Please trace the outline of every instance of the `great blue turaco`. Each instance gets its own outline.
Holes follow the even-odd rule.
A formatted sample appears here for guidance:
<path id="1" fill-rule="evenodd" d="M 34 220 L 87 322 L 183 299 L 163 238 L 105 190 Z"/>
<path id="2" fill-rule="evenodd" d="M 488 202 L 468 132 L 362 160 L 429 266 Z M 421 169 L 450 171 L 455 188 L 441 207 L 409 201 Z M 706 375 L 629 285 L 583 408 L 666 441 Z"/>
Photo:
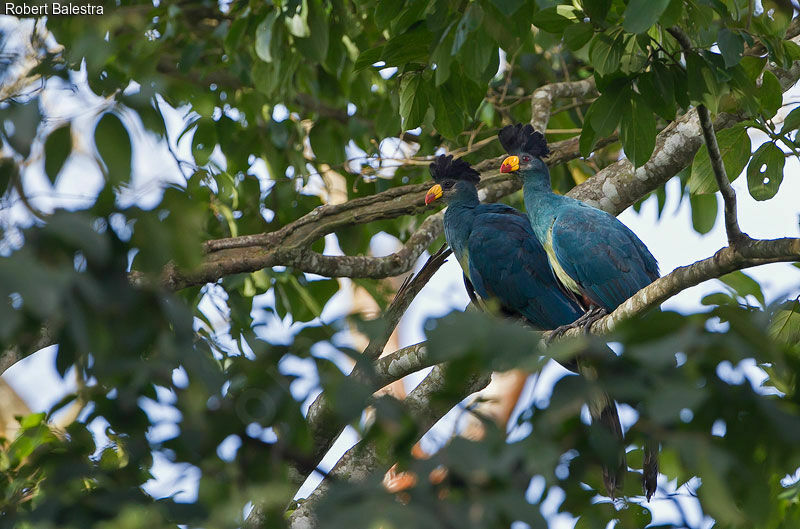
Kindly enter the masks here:
<path id="1" fill-rule="evenodd" d="M 498 134 L 500 142 L 509 155 L 501 164 L 501 173 L 518 173 L 523 182 L 523 195 L 526 211 L 535 236 L 544 248 L 553 272 L 563 286 L 587 312 L 578 322 L 586 328 L 599 318 L 617 308 L 624 301 L 659 277 L 658 263 L 643 242 L 626 226 L 611 214 L 567 196 L 556 194 L 552 189 L 548 167 L 543 160 L 550 152 L 544 137 L 530 125 L 515 124 L 504 127 Z M 651 444 L 645 451 L 643 484 L 648 500 L 655 490 L 658 470 L 657 452 Z"/>
<path id="2" fill-rule="evenodd" d="M 435 183 L 426 194 L 425 203 L 429 204 L 441 198 L 448 206 L 444 216 L 444 236 L 463 269 L 464 281 L 471 298 L 476 302 L 475 293 L 484 300 L 496 300 L 503 315 L 524 320 L 538 330 L 548 330 L 571 323 L 584 314 L 580 305 L 561 288 L 550 268 L 545 251 L 535 236 L 527 216 L 509 205 L 494 203 L 480 204 L 476 185 L 481 177 L 467 162 L 441 154 L 429 167 Z M 593 419 L 607 428 L 617 440 L 622 440 L 622 431 L 615 403 L 605 395 L 597 395 L 589 405 Z M 612 498 L 621 486 L 626 466 L 623 449 L 617 451 L 618 464 L 611 468 L 604 467 L 604 483 Z M 581 372 L 580 361 L 564 367 Z"/>

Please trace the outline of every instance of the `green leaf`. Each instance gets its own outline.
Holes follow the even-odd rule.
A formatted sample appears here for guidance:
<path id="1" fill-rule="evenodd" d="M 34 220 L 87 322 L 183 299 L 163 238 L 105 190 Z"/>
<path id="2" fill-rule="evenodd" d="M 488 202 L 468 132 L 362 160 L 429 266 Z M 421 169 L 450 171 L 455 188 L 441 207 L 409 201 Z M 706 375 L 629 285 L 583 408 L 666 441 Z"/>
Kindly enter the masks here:
<path id="1" fill-rule="evenodd" d="M 579 139 L 579 149 L 581 156 L 586 157 L 591 153 L 593 148 L 597 141 L 598 137 L 591 125 L 590 120 L 593 112 L 591 106 L 585 114 L 584 122 Z"/>
<path id="2" fill-rule="evenodd" d="M 631 0 L 628 5 L 624 13 L 624 19 L 623 26 L 625 30 L 631 33 L 641 33 L 647 30 L 656 23 L 669 4 L 671 0 Z"/>
<path id="3" fill-rule="evenodd" d="M 525 4 L 525 0 L 492 0 L 492 2 L 498 9 L 505 16 L 509 17 L 515 13 L 521 7 Z"/>
<path id="4" fill-rule="evenodd" d="M 467 40 L 468 36 L 479 27 L 483 18 L 483 11 L 477 3 L 471 3 L 459 21 L 456 28 L 452 46 L 450 51 L 451 55 L 456 55 Z"/>
<path id="5" fill-rule="evenodd" d="M 310 36 L 310 28 L 307 21 L 308 15 L 308 0 L 304 0 L 302 3 L 301 9 L 291 17 L 286 17 L 285 20 L 286 26 L 290 33 L 295 37 L 304 38 Z"/>
<path id="6" fill-rule="evenodd" d="M 420 125 L 427 109 L 427 98 L 423 92 L 424 84 L 420 75 L 416 74 L 408 74 L 402 77 L 400 85 L 400 114 L 402 118 L 402 126 L 403 130 L 408 130 L 413 129 Z"/>
<path id="7" fill-rule="evenodd" d="M 616 72 L 619 69 L 622 55 L 625 47 L 625 42 L 622 32 L 615 35 L 607 33 L 601 33 L 594 36 L 591 42 L 589 50 L 589 59 L 596 72 L 603 76 Z"/>
<path id="8" fill-rule="evenodd" d="M 740 271 L 735 271 L 719 277 L 718 279 L 733 289 L 740 297 L 744 298 L 750 294 L 760 303 L 762 307 L 766 305 L 763 292 L 759 283 L 749 276 Z"/>
<path id="9" fill-rule="evenodd" d="M 759 92 L 760 96 L 760 100 L 763 117 L 767 119 L 771 118 L 775 115 L 782 104 L 782 92 L 780 83 L 775 75 L 768 71 L 764 71 L 763 75 L 761 88 Z"/>
<path id="10" fill-rule="evenodd" d="M 718 211 L 717 194 L 692 194 L 690 197 L 690 203 L 692 211 L 692 226 L 699 234 L 705 234 L 712 230 L 715 223 Z"/>
<path id="11" fill-rule="evenodd" d="M 671 0 L 659 19 L 659 23 L 664 27 L 670 27 L 676 25 L 679 21 L 683 13 L 683 6 L 684 0 Z"/>
<path id="12" fill-rule="evenodd" d="M 332 119 L 320 119 L 313 126 L 309 134 L 309 139 L 316 158 L 318 162 L 323 162 L 334 166 L 341 164 L 345 161 L 345 145 L 347 141 L 347 137 L 342 132 L 342 127 Z"/>
<path id="13" fill-rule="evenodd" d="M 354 72 L 360 71 L 380 61 L 385 46 L 381 45 L 364 51 L 360 53 L 354 65 Z"/>
<path id="14" fill-rule="evenodd" d="M 308 8 L 308 13 L 307 20 L 309 25 L 310 33 L 307 38 L 298 38 L 295 43 L 299 50 L 308 58 L 319 63 L 323 62 L 327 56 L 329 44 L 329 26 L 326 14 L 323 6 L 320 0 L 307 0 Z"/>
<path id="15" fill-rule="evenodd" d="M 660 116 L 667 120 L 674 120 L 677 111 L 675 96 L 674 80 L 671 71 L 660 63 L 656 63 L 651 70 L 640 75 L 637 81 L 638 93 L 642 95 L 652 109 Z"/>
<path id="16" fill-rule="evenodd" d="M 795 345 L 800 344 L 800 301 L 796 300 L 784 304 L 773 315 L 768 328 L 768 333 L 774 340 L 791 345 Z"/>
<path id="17" fill-rule="evenodd" d="M 216 128 L 213 120 L 206 118 L 198 119 L 197 127 L 192 139 L 192 153 L 197 164 L 201 166 L 207 164 L 217 142 Z"/>
<path id="18" fill-rule="evenodd" d="M 447 138 L 454 139 L 463 131 L 466 124 L 464 117 L 465 114 L 458 102 L 446 97 L 445 89 L 432 91 L 433 99 L 431 103 L 435 112 L 434 117 L 433 124 L 437 131 Z"/>
<path id="19" fill-rule="evenodd" d="M 256 29 L 255 38 L 255 50 L 258 57 L 265 62 L 272 62 L 272 57 L 270 49 L 271 45 L 274 24 L 278 15 L 278 10 L 276 9 L 271 11 Z"/>
<path id="20" fill-rule="evenodd" d="M 785 134 L 791 131 L 798 129 L 800 126 L 800 106 L 797 106 L 787 115 L 783 122 L 781 130 L 781 134 Z"/>
<path id="21" fill-rule="evenodd" d="M 592 24 L 584 22 L 573 24 L 564 29 L 563 34 L 563 39 L 566 45 L 570 50 L 575 51 L 579 50 L 590 41 L 594 34 L 594 28 Z"/>
<path id="22" fill-rule="evenodd" d="M 433 36 L 426 28 L 425 24 L 420 24 L 418 27 L 394 37 L 385 44 L 381 58 L 386 64 L 386 66 L 393 66 L 404 67 L 409 63 L 417 62 L 422 63 L 427 62 L 430 48 L 432 42 Z"/>
<path id="23" fill-rule="evenodd" d="M 398 16 L 405 4 L 396 0 L 379 0 L 375 8 L 374 22 L 379 29 L 384 29 L 388 27 L 390 22 Z"/>
<path id="24" fill-rule="evenodd" d="M 763 201 L 773 198 L 778 191 L 783 179 L 783 173 L 785 162 L 784 152 L 772 142 L 768 142 L 761 145 L 754 153 L 747 170 L 747 179 L 749 192 L 756 201 Z"/>
<path id="25" fill-rule="evenodd" d="M 686 56 L 686 70 L 688 78 L 688 94 L 691 101 L 695 104 L 702 104 L 706 105 L 712 114 L 717 112 L 719 100 L 722 90 L 719 84 L 712 65 L 701 56 L 695 53 L 688 53 Z"/>
<path id="26" fill-rule="evenodd" d="M 127 130 L 118 117 L 112 113 L 105 113 L 95 128 L 95 143 L 98 152 L 106 166 L 109 181 L 115 184 L 128 181 L 131 175 L 131 142 Z"/>
<path id="27" fill-rule="evenodd" d="M 717 132 L 717 138 L 720 151 L 729 181 L 734 181 L 741 173 L 750 157 L 750 140 L 744 127 L 739 126 Z M 691 168 L 691 173 L 688 184 L 690 193 L 695 194 L 715 193 L 718 189 L 707 148 L 704 144 L 696 155 Z"/>
<path id="28" fill-rule="evenodd" d="M 532 20 L 533 25 L 547 32 L 557 34 L 562 32 L 566 27 L 572 23 L 570 19 L 562 15 L 558 8 L 561 6 L 556 6 L 540 10 L 533 15 Z"/>
<path id="29" fill-rule="evenodd" d="M 739 63 L 744 49 L 744 42 L 741 36 L 727 28 L 724 27 L 719 30 L 717 37 L 717 42 L 724 61 L 725 67 L 729 68 Z"/>
<path id="30" fill-rule="evenodd" d="M 620 120 L 624 108 L 630 99 L 630 89 L 622 88 L 619 89 L 607 90 L 593 102 L 584 120 L 589 121 L 598 138 L 608 136 L 612 134 L 616 128 Z"/>
<path id="31" fill-rule="evenodd" d="M 55 183 L 57 176 L 70 153 L 72 149 L 71 127 L 69 123 L 56 129 L 49 134 L 45 142 L 44 150 L 45 160 L 45 173 L 53 184 Z"/>
<path id="32" fill-rule="evenodd" d="M 623 110 L 620 131 L 620 137 L 623 148 L 627 157 L 637 168 L 645 164 L 649 159 L 655 147 L 656 129 L 655 119 L 651 109 L 638 94 L 634 94 L 629 104 L 623 106 Z"/>

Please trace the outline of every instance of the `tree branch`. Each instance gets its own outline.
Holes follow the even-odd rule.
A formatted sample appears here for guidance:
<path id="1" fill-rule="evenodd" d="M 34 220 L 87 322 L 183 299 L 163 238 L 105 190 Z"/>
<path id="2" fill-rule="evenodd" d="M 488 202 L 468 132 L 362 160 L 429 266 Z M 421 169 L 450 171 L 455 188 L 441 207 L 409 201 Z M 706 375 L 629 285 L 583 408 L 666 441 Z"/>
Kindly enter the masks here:
<path id="1" fill-rule="evenodd" d="M 419 431 L 424 433 L 428 430 L 456 404 L 471 394 L 484 388 L 490 381 L 490 374 L 484 374 L 467 381 L 461 394 L 449 399 L 432 398 L 444 390 L 446 366 L 437 365 L 419 385 L 401 402 L 418 424 Z M 390 462 L 382 460 L 375 447 L 369 444 L 359 443 L 344 454 L 328 475 L 332 477 L 358 481 L 366 479 L 382 465 L 389 466 Z M 329 484 L 326 479 L 289 518 L 291 529 L 311 529 L 318 526 L 313 511 L 315 505 L 327 492 Z M 248 523 L 246 527 L 258 527 Z"/>
<path id="2" fill-rule="evenodd" d="M 552 106 L 554 99 L 573 98 L 578 98 L 584 100 L 597 95 L 597 91 L 595 83 L 595 79 L 593 77 L 581 81 L 567 82 L 562 82 L 545 85 L 535 90 L 532 95 L 531 112 L 531 119 L 530 123 L 536 130 L 545 131 L 550 118 Z"/>
<path id="3" fill-rule="evenodd" d="M 364 361 L 371 362 L 376 361 L 382 353 L 395 328 L 410 304 L 424 286 L 442 265 L 452 251 L 444 244 L 437 253 L 431 256 L 425 264 L 415 276 L 406 280 L 400 288 L 391 304 L 382 315 L 382 327 L 376 336 L 372 338 L 363 353 Z M 323 392 L 311 403 L 306 418 L 314 444 L 311 458 L 317 463 L 330 447 L 338 434 L 345 426 L 336 416 Z M 353 379 L 369 384 L 374 392 L 386 385 L 381 383 L 381 379 L 368 374 L 357 365 L 350 375 Z"/>
<path id="4" fill-rule="evenodd" d="M 701 104 L 696 107 L 705 142 L 716 181 L 724 202 L 724 216 L 727 236 L 730 246 L 734 246 L 750 238 L 741 231 L 738 222 L 736 196 L 726 172 L 709 112 L 706 106 Z M 688 37 L 681 29 L 676 27 L 667 29 L 680 44 L 686 53 L 691 49 L 691 43 Z"/>
<path id="5" fill-rule="evenodd" d="M 771 240 L 759 240 L 749 239 L 734 247 L 730 246 L 721 249 L 712 256 L 683 267 L 679 267 L 640 290 L 611 313 L 593 323 L 590 330 L 594 334 L 607 334 L 613 331 L 620 321 L 639 315 L 660 304 L 683 290 L 703 282 L 737 270 L 770 263 L 800 261 L 800 238 L 783 238 Z M 581 336 L 583 329 L 569 329 L 563 336 Z M 542 334 L 545 341 L 552 332 L 546 332 Z"/>

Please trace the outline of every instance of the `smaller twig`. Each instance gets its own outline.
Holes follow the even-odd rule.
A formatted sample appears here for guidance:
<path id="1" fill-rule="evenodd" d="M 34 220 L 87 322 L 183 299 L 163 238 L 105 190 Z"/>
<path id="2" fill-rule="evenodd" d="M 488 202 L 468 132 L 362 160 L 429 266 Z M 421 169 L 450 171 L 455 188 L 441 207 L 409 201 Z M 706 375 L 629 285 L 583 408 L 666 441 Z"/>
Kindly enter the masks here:
<path id="1" fill-rule="evenodd" d="M 724 202 L 724 217 L 729 245 L 733 247 L 749 240 L 748 236 L 742 232 L 738 224 L 736 196 L 726 172 L 709 111 L 706 106 L 701 104 L 697 106 L 698 116 L 714 174 Z M 686 34 L 680 29 L 675 27 L 668 30 L 680 44 L 686 52 L 691 48 L 691 44 Z"/>
<path id="2" fill-rule="evenodd" d="M 383 315 L 384 327 L 381 333 L 370 341 L 363 354 L 366 359 L 373 361 L 379 357 L 400 319 L 410 304 L 419 292 L 446 260 L 452 251 L 444 244 L 437 252 L 433 254 L 413 278 L 405 281 L 398 291 L 394 299 Z"/>

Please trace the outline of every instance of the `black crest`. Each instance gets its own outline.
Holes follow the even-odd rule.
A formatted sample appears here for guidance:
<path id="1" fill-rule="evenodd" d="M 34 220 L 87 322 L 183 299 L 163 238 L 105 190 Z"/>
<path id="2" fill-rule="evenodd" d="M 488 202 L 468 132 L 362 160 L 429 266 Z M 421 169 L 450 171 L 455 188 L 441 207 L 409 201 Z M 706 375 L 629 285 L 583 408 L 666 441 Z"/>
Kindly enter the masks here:
<path id="1" fill-rule="evenodd" d="M 498 137 L 501 144 L 507 153 L 524 152 L 541 158 L 547 156 L 550 152 L 543 134 L 537 131 L 529 124 L 523 125 L 518 124 L 514 125 L 509 125 L 500 130 Z"/>
<path id="2" fill-rule="evenodd" d="M 469 163 L 460 159 L 454 159 L 452 155 L 439 155 L 429 167 L 431 175 L 434 181 L 439 182 L 446 179 L 463 180 L 477 184 L 480 179 L 480 174 L 471 167 Z"/>

